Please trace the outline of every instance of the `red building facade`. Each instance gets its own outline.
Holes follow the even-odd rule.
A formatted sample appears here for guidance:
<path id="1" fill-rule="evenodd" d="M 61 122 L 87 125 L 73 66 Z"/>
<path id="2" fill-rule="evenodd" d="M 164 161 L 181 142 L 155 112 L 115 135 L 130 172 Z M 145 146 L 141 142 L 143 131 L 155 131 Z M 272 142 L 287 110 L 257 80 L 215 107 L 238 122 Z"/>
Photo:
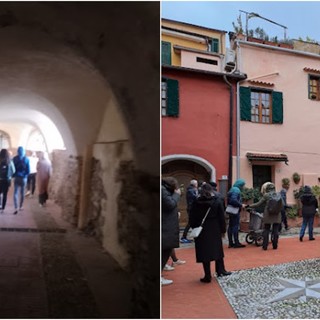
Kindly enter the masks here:
<path id="1" fill-rule="evenodd" d="M 226 193 L 228 186 L 228 180 L 232 171 L 230 159 L 230 149 L 233 156 L 236 151 L 236 82 L 244 78 L 234 75 L 228 75 L 225 80 L 225 73 L 210 72 L 179 67 L 162 67 L 162 81 L 175 80 L 176 84 L 175 103 L 179 103 L 173 115 L 162 115 L 162 174 L 176 177 L 180 183 L 187 187 L 191 179 L 207 181 L 216 181 L 221 192 Z M 186 203 L 183 195 L 179 210 L 184 214 Z M 232 132 L 233 140 L 229 139 Z M 229 111 L 233 110 L 232 117 Z"/>

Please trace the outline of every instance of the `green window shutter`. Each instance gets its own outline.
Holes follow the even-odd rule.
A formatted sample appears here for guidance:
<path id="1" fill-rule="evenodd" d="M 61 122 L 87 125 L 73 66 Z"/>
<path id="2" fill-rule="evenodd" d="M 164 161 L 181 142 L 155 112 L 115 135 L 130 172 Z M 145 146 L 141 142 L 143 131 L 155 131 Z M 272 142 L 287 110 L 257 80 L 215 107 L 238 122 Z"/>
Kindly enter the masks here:
<path id="1" fill-rule="evenodd" d="M 162 64 L 171 65 L 171 43 L 169 42 L 162 41 Z"/>
<path id="2" fill-rule="evenodd" d="M 246 87 L 240 87 L 240 120 L 249 121 L 251 121 L 251 92 L 250 88 Z"/>
<path id="3" fill-rule="evenodd" d="M 211 52 L 219 53 L 219 39 L 213 38 L 210 40 L 211 46 Z"/>
<path id="4" fill-rule="evenodd" d="M 167 79 L 167 116 L 178 116 L 179 114 L 179 84 L 177 80 L 171 79 Z"/>
<path id="5" fill-rule="evenodd" d="M 274 91 L 272 93 L 272 123 L 281 124 L 283 123 L 283 97 L 282 92 L 278 92 Z"/>

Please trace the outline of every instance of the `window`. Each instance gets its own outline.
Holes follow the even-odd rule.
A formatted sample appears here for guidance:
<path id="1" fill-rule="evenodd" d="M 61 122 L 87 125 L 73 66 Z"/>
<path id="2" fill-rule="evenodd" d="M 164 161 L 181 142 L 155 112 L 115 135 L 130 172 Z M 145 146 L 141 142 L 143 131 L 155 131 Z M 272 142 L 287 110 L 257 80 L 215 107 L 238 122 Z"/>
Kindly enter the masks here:
<path id="1" fill-rule="evenodd" d="M 241 120 L 249 121 L 258 123 L 273 124 L 283 124 L 283 103 L 282 92 L 270 91 L 262 89 L 245 87 L 240 87 L 240 116 Z"/>
<path id="2" fill-rule="evenodd" d="M 251 122 L 267 123 L 271 123 L 271 94 L 266 92 L 251 91 Z"/>
<path id="3" fill-rule="evenodd" d="M 208 42 L 209 44 L 209 51 L 212 52 L 219 53 L 219 39 L 213 38 L 211 40 L 210 38 Z"/>
<path id="4" fill-rule="evenodd" d="M 320 78 L 319 76 L 315 76 L 309 75 L 309 84 L 308 88 L 309 94 L 309 99 L 316 100 L 320 100 L 320 89 L 319 91 L 320 85 Z"/>
<path id="5" fill-rule="evenodd" d="M 177 80 L 165 78 L 162 78 L 161 87 L 161 112 L 162 116 L 168 116 L 177 117 L 179 114 L 179 84 Z"/>
<path id="6" fill-rule="evenodd" d="M 169 42 L 162 41 L 162 53 L 161 51 L 162 62 L 161 60 L 162 64 L 172 65 L 171 64 L 171 43 Z"/>

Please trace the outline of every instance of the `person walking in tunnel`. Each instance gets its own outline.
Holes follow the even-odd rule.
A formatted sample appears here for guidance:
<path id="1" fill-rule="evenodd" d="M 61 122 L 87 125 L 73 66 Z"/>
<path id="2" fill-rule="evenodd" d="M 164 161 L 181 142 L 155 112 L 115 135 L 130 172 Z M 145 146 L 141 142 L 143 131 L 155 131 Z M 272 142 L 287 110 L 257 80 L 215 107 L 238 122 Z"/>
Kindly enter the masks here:
<path id="1" fill-rule="evenodd" d="M 11 161 L 10 155 L 7 149 L 2 149 L 0 152 L 0 193 L 2 196 L 2 203 L 0 212 L 3 213 L 5 209 L 7 200 L 7 195 L 11 182 L 12 177 L 15 172 L 15 167 L 12 160 Z"/>
<path id="2" fill-rule="evenodd" d="M 41 206 L 45 206 L 48 198 L 48 189 L 49 181 L 51 176 L 52 170 L 51 162 L 47 159 L 47 154 L 43 152 L 39 152 L 39 160 L 36 167 L 37 173 L 37 183 L 38 187 L 39 205 Z"/>
<path id="3" fill-rule="evenodd" d="M 35 151 L 31 152 L 31 156 L 27 157 L 29 158 L 30 166 L 30 172 L 27 179 L 27 191 L 25 195 L 26 196 L 34 197 L 33 196 L 35 191 L 36 185 L 36 168 L 38 160 L 36 153 Z"/>
<path id="4" fill-rule="evenodd" d="M 25 192 L 25 188 L 27 183 L 27 178 L 30 172 L 30 165 L 29 160 L 25 155 L 25 149 L 21 146 L 19 146 L 17 150 L 17 155 L 13 158 L 13 162 L 16 170 L 13 176 L 14 178 L 14 205 L 15 209 L 14 214 L 18 214 L 18 206 L 19 204 L 19 210 L 23 210 L 23 205 Z M 18 204 L 18 197 L 18 196 L 20 190 L 20 200 Z"/>

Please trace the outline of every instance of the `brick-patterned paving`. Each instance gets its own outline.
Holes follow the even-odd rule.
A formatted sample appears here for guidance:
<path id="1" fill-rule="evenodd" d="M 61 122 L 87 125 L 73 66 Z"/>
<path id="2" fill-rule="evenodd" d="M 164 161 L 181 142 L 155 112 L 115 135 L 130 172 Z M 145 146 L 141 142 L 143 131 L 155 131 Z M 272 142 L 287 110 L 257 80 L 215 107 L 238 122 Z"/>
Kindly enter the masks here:
<path id="1" fill-rule="evenodd" d="M 174 271 L 167 271 L 163 272 L 164 277 L 173 280 L 174 284 L 162 287 L 162 318 L 169 319 L 203 319 L 207 318 L 216 319 L 235 319 L 237 318 L 215 277 L 210 284 L 201 283 L 199 280 L 203 275 L 202 265 L 195 262 L 195 253 L 193 247 L 175 249 L 179 259 L 188 261 L 183 265 L 176 266 Z M 279 238 L 279 246 L 277 250 L 273 250 L 271 244 L 265 252 L 261 248 L 254 245 L 248 245 L 244 248 L 236 249 L 224 247 L 226 269 L 230 271 L 254 268 L 255 267 L 264 266 L 320 257 L 320 236 L 316 236 L 316 241 L 308 241 L 308 237 L 306 233 L 303 243 L 299 241 L 299 236 L 296 235 L 290 238 Z M 214 272 L 214 261 L 212 264 L 212 272 Z"/>

